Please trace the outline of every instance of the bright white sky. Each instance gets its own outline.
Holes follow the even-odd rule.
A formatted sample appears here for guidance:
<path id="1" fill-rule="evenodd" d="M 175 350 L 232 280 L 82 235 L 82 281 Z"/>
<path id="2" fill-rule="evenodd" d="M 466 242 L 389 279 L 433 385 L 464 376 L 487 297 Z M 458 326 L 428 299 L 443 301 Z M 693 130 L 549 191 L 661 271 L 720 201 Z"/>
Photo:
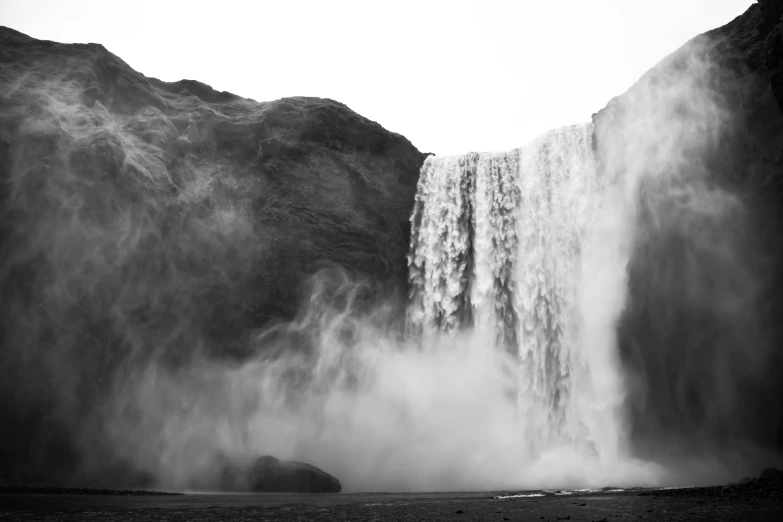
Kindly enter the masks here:
<path id="1" fill-rule="evenodd" d="M 755 2 L 751 0 L 413 0 L 385 1 L 314 0 L 230 1 L 0 0 L 0 23 L 36 38 L 65 42 L 99 42 L 141 73 L 164 80 L 195 79 L 219 89 L 262 101 L 297 95 L 325 97 L 341 101 L 357 112 L 410 139 L 420 150 L 437 154 L 507 149 L 522 145 L 544 131 L 567 124 L 587 121 L 614 96 L 622 93 L 655 63 L 696 35 L 729 22 Z"/>

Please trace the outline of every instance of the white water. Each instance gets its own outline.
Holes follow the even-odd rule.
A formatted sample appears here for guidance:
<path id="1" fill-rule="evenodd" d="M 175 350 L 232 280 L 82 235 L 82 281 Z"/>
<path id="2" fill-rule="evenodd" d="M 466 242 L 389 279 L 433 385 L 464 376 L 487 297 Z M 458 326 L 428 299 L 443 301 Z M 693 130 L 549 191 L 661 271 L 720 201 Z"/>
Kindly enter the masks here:
<path id="1" fill-rule="evenodd" d="M 571 454 L 609 464 L 624 458 L 620 412 L 623 394 L 613 328 L 622 309 L 625 292 L 624 269 L 628 253 L 624 246 L 627 213 L 613 197 L 617 188 L 601 180 L 592 148 L 592 125 L 576 125 L 552 131 L 522 149 L 506 152 L 428 158 L 423 166 L 413 219 L 410 273 L 414 296 L 410 319 L 413 327 L 428 332 L 461 328 L 483 333 L 482 338 L 496 340 L 486 350 L 505 350 L 516 356 L 518 364 L 513 395 L 519 443 L 528 462 Z"/>

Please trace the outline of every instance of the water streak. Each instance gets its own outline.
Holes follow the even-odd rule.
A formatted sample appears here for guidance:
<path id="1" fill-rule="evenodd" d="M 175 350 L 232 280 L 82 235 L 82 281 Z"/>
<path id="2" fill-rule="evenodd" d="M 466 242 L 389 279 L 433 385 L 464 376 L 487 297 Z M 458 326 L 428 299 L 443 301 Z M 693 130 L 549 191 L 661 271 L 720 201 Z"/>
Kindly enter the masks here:
<path id="1" fill-rule="evenodd" d="M 412 325 L 419 330 L 451 329 L 468 326 L 493 333 L 497 345 L 518 356 L 519 366 L 517 397 L 524 439 L 534 454 L 555 443 L 586 443 L 585 430 L 573 402 L 574 387 L 589 379 L 586 365 L 576 347 L 580 339 L 578 296 L 589 229 L 599 211 L 602 190 L 592 148 L 592 125 L 575 125 L 549 132 L 527 147 L 507 152 L 428 158 L 422 169 L 413 221 L 410 274 L 413 291 Z"/>

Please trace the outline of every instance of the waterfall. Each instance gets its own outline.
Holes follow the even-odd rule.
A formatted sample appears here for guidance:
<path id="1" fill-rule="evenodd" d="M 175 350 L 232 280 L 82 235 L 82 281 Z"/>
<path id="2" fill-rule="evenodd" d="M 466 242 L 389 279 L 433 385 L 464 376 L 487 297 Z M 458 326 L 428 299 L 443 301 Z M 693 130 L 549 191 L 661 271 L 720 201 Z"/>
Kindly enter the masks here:
<path id="1" fill-rule="evenodd" d="M 412 242 L 409 258 L 411 284 L 417 290 L 415 296 L 417 303 L 412 309 L 412 321 L 416 326 L 430 324 L 448 331 L 470 320 L 471 305 L 469 301 L 469 290 L 472 269 L 473 233 L 473 197 L 475 190 L 475 177 L 477 154 L 469 154 L 465 156 L 443 158 L 429 157 L 423 165 L 412 218 L 413 224 Z"/>
<path id="2" fill-rule="evenodd" d="M 588 425 L 579 414 L 591 389 L 590 352 L 615 350 L 611 340 L 604 336 L 607 346 L 581 350 L 577 346 L 587 339 L 579 300 L 588 289 L 586 263 L 595 268 L 588 253 L 595 251 L 592 231 L 600 213 L 603 191 L 592 147 L 592 125 L 575 125 L 549 132 L 524 148 L 501 153 L 472 153 L 460 156 L 428 157 L 422 169 L 412 221 L 412 240 L 409 261 L 412 295 L 410 324 L 420 331 L 471 329 L 490 333 L 497 347 L 517 356 L 519 373 L 516 396 L 524 439 L 532 453 L 558 443 L 579 444 L 589 442 Z"/>

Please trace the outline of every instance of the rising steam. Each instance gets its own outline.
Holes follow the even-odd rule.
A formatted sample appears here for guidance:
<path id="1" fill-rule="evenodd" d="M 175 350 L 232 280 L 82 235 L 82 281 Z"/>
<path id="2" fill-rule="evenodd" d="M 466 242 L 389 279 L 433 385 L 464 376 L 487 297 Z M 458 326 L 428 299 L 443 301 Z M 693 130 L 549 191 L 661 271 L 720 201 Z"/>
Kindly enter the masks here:
<path id="1" fill-rule="evenodd" d="M 711 43 L 696 40 L 656 68 L 590 124 L 550 133 L 530 146 L 508 154 L 427 159 L 418 195 L 411 258 L 415 297 L 411 332 L 399 332 L 393 310 L 378 304 L 369 310 L 359 296 L 371 282 L 353 279 L 337 267 L 313 275 L 310 297 L 294 320 L 256 330 L 246 318 L 250 282 L 265 269 L 274 234 L 252 220 L 252 200 L 261 182 L 240 172 L 211 172 L 188 156 L 190 121 L 174 121 L 153 107 L 128 118 L 111 113 L 99 103 L 88 108 L 69 79 L 43 82 L 33 75 L 18 80 L 6 97 L 33 105 L 33 111 L 3 109 L 18 135 L 3 194 L 1 263 L 3 408 L 36 435 L 6 434 L 3 458 L 29 470 L 61 469 L 63 480 L 121 477 L 114 483 L 128 483 L 127 468 L 138 470 L 159 488 L 220 489 L 222 467 L 268 454 L 311 462 L 339 478 L 347 490 L 419 491 L 710 483 L 755 471 L 770 427 L 737 402 L 752 381 L 759 397 L 767 392 L 770 345 L 757 296 L 766 282 L 746 200 L 717 178 L 721 153 L 732 154 L 736 113 L 725 92 L 727 72 L 713 60 Z M 704 448 L 692 461 L 668 462 L 665 450 Z M 229 348 L 240 355 L 228 361 L 213 355 Z M 177 147 L 172 164 L 162 147 Z"/>

